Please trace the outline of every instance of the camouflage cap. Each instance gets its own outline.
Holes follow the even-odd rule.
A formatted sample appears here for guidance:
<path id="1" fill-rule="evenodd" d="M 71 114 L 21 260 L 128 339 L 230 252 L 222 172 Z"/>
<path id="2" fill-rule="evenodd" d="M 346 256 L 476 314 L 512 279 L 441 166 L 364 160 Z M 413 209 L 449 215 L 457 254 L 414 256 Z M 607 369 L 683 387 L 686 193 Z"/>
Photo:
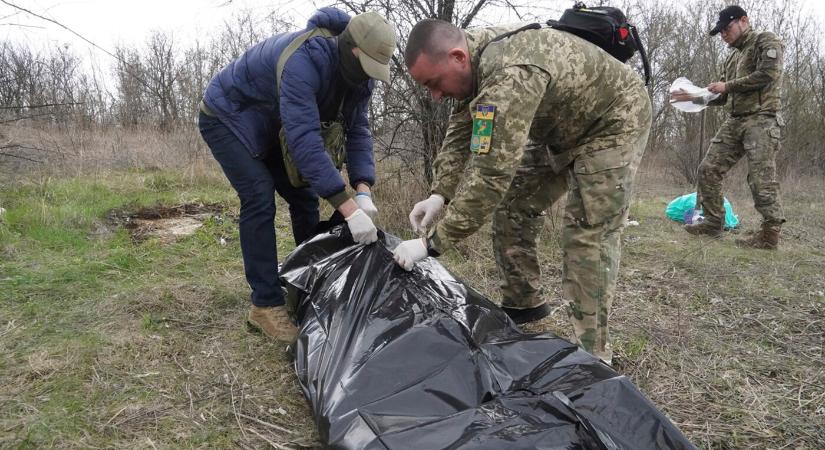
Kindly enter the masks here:
<path id="1" fill-rule="evenodd" d="M 396 38 L 393 25 L 382 16 L 374 12 L 365 12 L 352 18 L 346 29 L 352 37 L 355 45 L 360 50 L 358 56 L 361 65 L 365 73 L 371 77 L 388 83 L 390 79 L 389 63 L 395 48 Z"/>

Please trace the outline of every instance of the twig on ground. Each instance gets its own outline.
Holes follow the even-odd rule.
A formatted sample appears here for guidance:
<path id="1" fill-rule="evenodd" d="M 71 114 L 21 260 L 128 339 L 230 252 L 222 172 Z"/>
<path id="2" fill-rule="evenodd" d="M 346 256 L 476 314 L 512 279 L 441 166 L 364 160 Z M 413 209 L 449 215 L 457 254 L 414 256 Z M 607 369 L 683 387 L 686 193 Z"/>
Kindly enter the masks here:
<path id="1" fill-rule="evenodd" d="M 239 415 L 244 418 L 254 421 L 258 423 L 272 428 L 276 430 L 284 432 L 290 434 L 295 434 L 295 432 L 293 431 L 277 425 L 263 421 L 257 418 L 240 413 Z"/>
<path id="2" fill-rule="evenodd" d="M 102 427 L 103 428 L 104 428 L 109 425 L 112 421 L 126 409 L 128 408 L 128 404 L 127 406 L 125 406 L 112 416 Z"/>
<path id="3" fill-rule="evenodd" d="M 288 447 L 283 446 L 272 441 L 261 434 L 256 430 L 253 428 L 248 428 L 248 430 L 260 438 L 265 441 L 273 447 L 277 449 L 288 450 L 293 450 Z"/>
<path id="4" fill-rule="evenodd" d="M 247 438 L 243 427 L 241 423 L 239 414 L 236 406 L 234 390 L 234 386 L 237 380 L 237 378 L 234 372 L 226 359 L 224 354 L 219 345 L 217 349 L 225 365 L 229 371 L 232 377 L 230 384 L 231 405 L 235 416 L 236 422 L 244 438 Z M 243 398 L 243 390 L 241 390 L 241 401 Z"/>

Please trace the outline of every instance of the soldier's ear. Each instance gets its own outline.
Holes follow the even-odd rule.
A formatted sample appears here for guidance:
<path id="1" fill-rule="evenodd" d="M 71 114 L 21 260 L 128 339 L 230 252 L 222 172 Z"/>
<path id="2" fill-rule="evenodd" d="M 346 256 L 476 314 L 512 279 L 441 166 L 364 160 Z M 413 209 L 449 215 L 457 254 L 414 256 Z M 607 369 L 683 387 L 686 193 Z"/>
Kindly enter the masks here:
<path id="1" fill-rule="evenodd" d="M 454 61 L 461 64 L 465 64 L 469 59 L 469 54 L 464 49 L 457 47 L 451 49 L 447 52 L 447 56 L 449 60 Z"/>

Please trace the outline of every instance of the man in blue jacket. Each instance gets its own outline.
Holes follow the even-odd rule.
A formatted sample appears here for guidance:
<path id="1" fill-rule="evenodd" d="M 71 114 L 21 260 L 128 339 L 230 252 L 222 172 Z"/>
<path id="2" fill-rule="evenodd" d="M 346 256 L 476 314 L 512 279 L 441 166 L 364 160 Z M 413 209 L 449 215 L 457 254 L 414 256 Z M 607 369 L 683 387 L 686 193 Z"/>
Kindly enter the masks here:
<path id="1" fill-rule="evenodd" d="M 204 94 L 199 119 L 200 132 L 240 199 L 240 240 L 247 280 L 252 290 L 248 322 L 271 337 L 282 340 L 293 340 L 297 331 L 286 310 L 278 278 L 277 253 L 274 224 L 276 191 L 288 204 L 296 245 L 308 238 L 319 221 L 319 196 L 329 202 L 346 220 L 353 239 L 362 245 L 377 241 L 377 231 L 372 219 L 378 213 L 370 194 L 375 178 L 372 139 L 368 126 L 367 109 L 375 78 L 389 83 L 389 63 L 395 47 L 394 27 L 379 14 L 368 12 L 351 18 L 339 9 L 321 8 L 310 18 L 306 30 L 275 35 L 254 46 L 219 72 L 211 81 Z M 355 197 L 351 199 L 339 170 L 344 158 Z"/>

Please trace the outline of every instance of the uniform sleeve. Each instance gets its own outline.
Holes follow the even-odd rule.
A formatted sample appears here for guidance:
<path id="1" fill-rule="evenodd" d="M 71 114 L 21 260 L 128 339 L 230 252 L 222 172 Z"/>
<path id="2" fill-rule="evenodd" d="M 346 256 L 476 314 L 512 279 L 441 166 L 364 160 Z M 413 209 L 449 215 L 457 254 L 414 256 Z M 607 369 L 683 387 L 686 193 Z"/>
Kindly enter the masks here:
<path id="1" fill-rule="evenodd" d="M 371 79 L 365 88 L 359 88 L 355 93 L 354 106 L 350 116 L 347 120 L 347 136 L 346 143 L 347 167 L 350 183 L 354 188 L 360 181 L 372 186 L 375 182 L 375 168 L 372 137 L 369 129 L 368 114 L 369 101 L 374 83 Z"/>
<path id="2" fill-rule="evenodd" d="M 472 120 L 469 110 L 469 102 L 465 102 L 456 107 L 449 119 L 447 131 L 440 150 L 434 161 L 434 181 L 431 192 L 444 196 L 447 201 L 451 200 L 454 196 L 470 156 L 469 145 L 472 132 Z"/>
<path id="3" fill-rule="evenodd" d="M 724 106 L 727 102 L 728 95 L 727 92 L 720 95 L 716 98 L 707 102 L 707 106 Z M 720 82 L 725 82 L 726 78 L 724 74 L 721 77 Z"/>
<path id="4" fill-rule="evenodd" d="M 727 86 L 728 90 L 732 92 L 747 92 L 761 89 L 779 79 L 781 75 L 783 56 L 783 48 L 782 43 L 778 36 L 772 33 L 766 32 L 760 34 L 757 38 L 754 51 L 758 53 L 754 57 L 756 61 L 756 69 L 747 76 L 728 81 Z"/>
<path id="5" fill-rule="evenodd" d="M 460 240 L 474 233 L 486 222 L 509 188 L 521 160 L 532 121 L 539 104 L 544 96 L 550 75 L 535 66 L 508 66 L 493 73 L 481 84 L 478 95 L 470 104 L 469 110 L 474 113 L 481 106 L 495 107 L 489 150 L 472 145 L 479 150 L 472 159 L 470 172 L 464 186 L 449 205 L 445 216 L 436 227 L 430 237 L 430 244 L 437 252 L 442 252 Z M 474 121 L 471 135 L 483 135 L 478 128 L 488 126 L 485 122 Z M 470 140 L 465 142 L 465 152 L 471 152 L 471 143 L 477 136 L 472 136 Z"/>
<path id="6" fill-rule="evenodd" d="M 726 104 L 728 95 L 729 94 L 725 93 L 712 100 L 707 102 L 707 106 L 723 106 Z M 719 80 L 721 82 L 726 82 L 726 70 L 728 62 L 727 63 L 727 59 L 721 70 L 722 74 Z M 704 102 L 700 100 L 699 104 L 704 104 Z"/>

